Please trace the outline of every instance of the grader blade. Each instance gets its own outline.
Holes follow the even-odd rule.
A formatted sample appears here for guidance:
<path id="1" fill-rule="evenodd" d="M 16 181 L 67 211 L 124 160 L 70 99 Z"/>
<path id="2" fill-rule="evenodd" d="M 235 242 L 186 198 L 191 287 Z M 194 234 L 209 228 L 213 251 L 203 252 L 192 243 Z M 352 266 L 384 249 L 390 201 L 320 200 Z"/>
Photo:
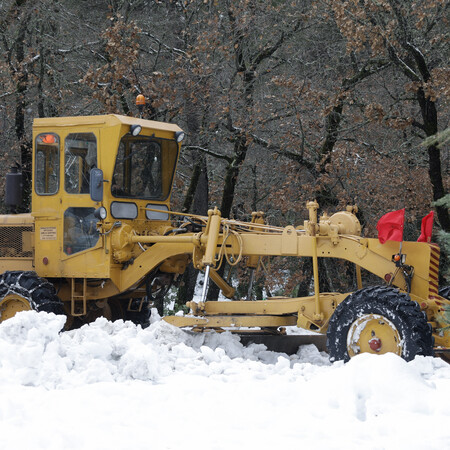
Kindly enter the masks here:
<path id="1" fill-rule="evenodd" d="M 277 316 L 273 315 L 249 314 L 236 315 L 216 314 L 217 315 L 194 316 L 167 316 L 162 319 L 167 322 L 178 327 L 191 329 L 187 332 L 207 332 L 214 331 L 219 332 L 230 331 L 234 334 L 238 335 L 242 344 L 246 346 L 252 344 L 264 344 L 268 350 L 282 353 L 295 354 L 298 350 L 300 346 L 312 344 L 316 346 L 319 351 L 327 351 L 326 342 L 326 335 L 317 333 L 313 334 L 291 335 L 286 335 L 284 327 L 296 325 L 298 318 L 292 314 L 286 314 Z M 227 304 L 213 302 L 212 307 L 221 306 L 230 306 Z M 233 301 L 231 306 L 238 306 Z"/>
<path id="2" fill-rule="evenodd" d="M 296 354 L 301 346 L 312 344 L 316 346 L 319 351 L 327 352 L 326 341 L 326 335 L 317 334 L 315 335 L 279 335 L 257 334 L 240 334 L 241 343 L 246 346 L 253 344 L 264 344 L 268 350 L 287 354 L 289 355 Z"/>

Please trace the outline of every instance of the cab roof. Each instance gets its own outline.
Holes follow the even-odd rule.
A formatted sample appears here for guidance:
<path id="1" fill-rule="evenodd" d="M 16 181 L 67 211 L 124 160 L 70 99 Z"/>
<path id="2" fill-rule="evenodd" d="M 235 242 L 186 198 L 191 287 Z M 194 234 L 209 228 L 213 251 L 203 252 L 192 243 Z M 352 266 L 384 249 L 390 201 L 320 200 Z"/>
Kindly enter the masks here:
<path id="1" fill-rule="evenodd" d="M 110 127 L 120 125 L 140 125 L 144 128 L 152 129 L 156 130 L 173 132 L 182 131 L 182 129 L 175 124 L 136 118 L 122 115 L 108 114 L 110 115 L 82 116 L 61 117 L 41 118 L 35 118 L 33 122 L 33 128 L 50 127 L 73 127 L 91 125 L 103 127 Z"/>

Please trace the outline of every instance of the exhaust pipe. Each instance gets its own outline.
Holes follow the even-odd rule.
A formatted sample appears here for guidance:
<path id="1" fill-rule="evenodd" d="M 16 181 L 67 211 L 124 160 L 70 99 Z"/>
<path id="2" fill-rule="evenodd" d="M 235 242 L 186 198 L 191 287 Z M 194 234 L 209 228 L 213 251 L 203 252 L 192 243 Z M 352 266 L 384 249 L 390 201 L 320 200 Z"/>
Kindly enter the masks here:
<path id="1" fill-rule="evenodd" d="M 10 168 L 10 171 L 6 174 L 5 197 L 5 204 L 13 209 L 18 208 L 22 203 L 22 197 L 23 183 L 22 172 L 19 172 L 19 167 L 14 166 Z"/>

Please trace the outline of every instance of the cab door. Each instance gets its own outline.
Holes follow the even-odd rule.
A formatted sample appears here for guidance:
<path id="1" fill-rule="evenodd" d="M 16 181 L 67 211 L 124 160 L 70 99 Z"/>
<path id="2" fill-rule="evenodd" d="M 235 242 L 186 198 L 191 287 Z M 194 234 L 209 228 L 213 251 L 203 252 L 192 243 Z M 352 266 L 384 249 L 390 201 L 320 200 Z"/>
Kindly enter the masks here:
<path id="1" fill-rule="evenodd" d="M 62 224 L 60 208 L 61 202 L 61 136 L 59 132 L 42 130 L 36 133 L 34 137 L 32 213 L 35 225 L 35 269 L 38 275 L 45 277 L 58 277 L 60 272 L 60 264 L 59 259 L 62 236 Z"/>
<path id="2" fill-rule="evenodd" d="M 101 277 L 106 275 L 106 257 L 103 247 L 103 241 L 96 227 L 98 220 L 94 217 L 94 212 L 98 205 L 92 201 L 89 194 L 90 190 L 90 170 L 98 166 L 99 130 L 90 129 L 89 131 L 67 133 L 64 138 L 64 164 L 62 206 L 63 241 L 61 251 L 61 270 L 63 276 L 72 277 Z"/>

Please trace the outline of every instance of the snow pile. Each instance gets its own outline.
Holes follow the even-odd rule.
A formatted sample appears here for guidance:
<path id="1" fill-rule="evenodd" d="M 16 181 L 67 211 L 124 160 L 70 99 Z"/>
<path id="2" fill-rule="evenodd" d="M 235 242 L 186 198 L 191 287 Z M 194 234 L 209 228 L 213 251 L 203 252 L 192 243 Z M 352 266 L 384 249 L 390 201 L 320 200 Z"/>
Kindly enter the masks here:
<path id="1" fill-rule="evenodd" d="M 268 351 L 263 345 L 242 346 L 238 338 L 229 333 L 196 335 L 186 333 L 162 321 L 157 321 L 144 330 L 128 322 L 111 323 L 103 319 L 77 330 L 60 333 L 65 318 L 46 313 L 24 312 L 0 325 L 0 427 L 3 449 L 67 449 L 208 449 L 249 448 L 270 449 L 276 447 L 313 445 L 317 448 L 377 448 L 439 449 L 448 447 L 450 407 L 450 366 L 437 358 L 419 357 L 408 363 L 394 355 L 360 355 L 349 362 L 330 364 L 327 355 L 319 352 L 314 346 L 304 346 L 293 356 Z"/>
<path id="2" fill-rule="evenodd" d="M 29 311 L 17 315 L 0 326 L 0 383 L 10 383 L 28 386 L 42 386 L 48 389 L 72 387 L 90 383 L 138 380 L 157 382 L 177 371 L 187 374 L 199 374 L 206 377 L 225 372 L 233 359 L 234 364 L 247 365 L 249 369 L 262 362 L 270 365 L 264 371 L 278 371 L 280 365 L 289 368 L 303 359 L 313 359 L 315 364 L 329 364 L 327 354 L 320 354 L 314 346 L 303 347 L 297 355 L 290 356 L 268 351 L 264 345 L 255 344 L 245 347 L 239 342 L 239 337 L 228 333 L 190 334 L 163 321 L 157 321 L 145 330 L 129 322 L 117 321 L 113 323 L 101 318 L 79 329 L 67 332 L 60 332 L 66 318 L 52 314 Z"/>

